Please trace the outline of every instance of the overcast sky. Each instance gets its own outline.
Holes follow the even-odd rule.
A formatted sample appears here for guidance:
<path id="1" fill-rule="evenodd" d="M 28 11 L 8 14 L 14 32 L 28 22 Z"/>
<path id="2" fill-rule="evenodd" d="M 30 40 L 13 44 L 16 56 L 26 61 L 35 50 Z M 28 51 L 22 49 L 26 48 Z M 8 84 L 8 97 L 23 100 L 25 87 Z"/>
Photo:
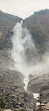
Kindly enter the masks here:
<path id="1" fill-rule="evenodd" d="M 37 11 L 42 9 L 49 8 L 49 0 L 0 0 L 0 10 L 1 10 L 8 13 L 13 14 L 20 17 L 25 18 L 33 14 L 34 11 Z"/>

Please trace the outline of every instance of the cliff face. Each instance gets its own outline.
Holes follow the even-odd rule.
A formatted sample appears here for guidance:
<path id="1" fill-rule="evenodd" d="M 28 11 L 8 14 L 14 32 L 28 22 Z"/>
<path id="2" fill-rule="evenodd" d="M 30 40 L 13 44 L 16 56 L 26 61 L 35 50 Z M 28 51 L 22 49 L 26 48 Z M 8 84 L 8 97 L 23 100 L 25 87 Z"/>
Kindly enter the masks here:
<path id="1" fill-rule="evenodd" d="M 8 14 L 4 13 L 1 11 L 0 12 L 0 49 L 12 48 L 10 47 L 12 46 L 10 38 L 13 33 L 12 30 L 16 23 L 21 21 L 22 19 L 22 18 Z"/>
<path id="2" fill-rule="evenodd" d="M 32 37 L 34 40 L 36 45 L 39 50 L 40 53 L 44 53 L 47 49 L 49 46 L 48 47 L 49 39 L 49 10 L 41 10 L 43 11 L 36 12 L 31 16 L 25 19 L 23 23 L 23 26 L 26 26 L 29 30 L 32 35 Z"/>
<path id="3" fill-rule="evenodd" d="M 21 76 L 21 73 L 18 73 L 18 71 L 17 71 L 16 72 L 11 69 L 10 67 L 12 66 L 10 64 L 11 64 L 11 61 L 13 61 L 11 60 L 11 55 L 10 54 L 11 54 L 10 50 L 11 50 L 12 47 L 11 39 L 10 39 L 13 34 L 12 30 L 13 28 L 17 22 L 20 22 L 22 19 L 16 16 L 11 15 L 3 12 L 4 12 L 0 11 L 0 84 L 2 88 L 2 82 L 5 83 L 3 86 L 5 88 L 7 86 L 7 89 L 9 84 L 12 84 L 13 85 L 15 84 L 16 85 L 16 83 L 14 81 L 17 81 L 17 84 L 19 86 L 20 84 L 18 82 L 19 81 L 21 83 L 22 86 L 22 83 L 21 80 L 19 80 L 17 81 L 17 75 L 19 79 L 22 79 L 18 75 L 20 75 Z M 9 81 L 11 81 L 11 83 Z M 11 74 L 13 74 L 11 75 Z M 2 77 L 4 77 L 2 78 Z M 4 81 L 4 80 L 6 80 Z M 14 67 L 14 66 L 13 66 Z M 9 82 L 9 83 L 8 83 Z"/>
<path id="4" fill-rule="evenodd" d="M 32 35 L 32 37 L 38 50 L 38 54 L 42 54 L 41 55 L 48 51 L 49 54 L 49 10 L 42 10 L 38 12 L 36 12 L 31 16 L 25 19 L 23 23 L 23 27 L 27 27 Z M 28 84 L 28 91 L 29 91 L 33 92 L 31 93 L 40 92 L 40 90 L 42 90 L 44 99 L 47 101 L 49 101 L 49 73 L 44 73 L 43 71 L 43 74 L 39 75 L 41 74 L 39 74 L 32 76 L 31 74 L 31 78 Z M 46 62 L 45 63 L 46 65 Z"/>
<path id="5" fill-rule="evenodd" d="M 0 11 L 0 110 L 3 111 L 3 109 L 11 109 L 17 111 L 15 110 L 20 111 L 18 110 L 22 111 L 26 111 L 27 109 L 27 111 L 31 110 L 32 111 L 33 107 L 32 109 L 33 103 L 32 105 L 33 96 L 28 94 L 24 91 L 24 90 L 23 76 L 24 75 L 19 72 L 15 70 L 12 69 L 14 69 L 13 66 L 14 68 L 13 62 L 11 56 L 11 47 L 12 49 L 11 37 L 13 34 L 13 30 L 12 32 L 13 27 L 17 24 L 16 23 L 21 21 L 22 19 L 18 17 L 12 15 L 6 14 Z M 3 102 L 3 106 L 2 104 Z"/>
<path id="6" fill-rule="evenodd" d="M 29 17 L 24 20 L 23 21 L 23 26 L 28 28 L 31 34 L 32 34 L 32 38 L 34 39 L 37 49 L 38 47 L 38 52 L 41 53 L 43 53 L 48 49 L 49 45 L 48 46 L 49 42 L 49 10 L 45 10 L 43 11 L 44 10 L 37 12 L 33 14 L 33 15 Z M 22 19 L 22 18 L 8 14 L 4 13 L 1 11 L 0 12 L 0 49 L 10 48 L 11 47 L 11 43 L 10 39 L 9 39 L 12 34 L 12 30 L 13 28 L 16 23 L 21 21 Z M 2 47 L 3 45 L 4 47 L 5 48 Z"/>
<path id="7" fill-rule="evenodd" d="M 42 74 L 31 76 L 30 80 L 28 84 L 28 91 L 31 91 L 33 93 L 37 92 L 38 94 L 41 90 L 43 94 L 43 97 L 48 103 L 49 99 L 49 73 L 44 73 L 46 74 Z"/>

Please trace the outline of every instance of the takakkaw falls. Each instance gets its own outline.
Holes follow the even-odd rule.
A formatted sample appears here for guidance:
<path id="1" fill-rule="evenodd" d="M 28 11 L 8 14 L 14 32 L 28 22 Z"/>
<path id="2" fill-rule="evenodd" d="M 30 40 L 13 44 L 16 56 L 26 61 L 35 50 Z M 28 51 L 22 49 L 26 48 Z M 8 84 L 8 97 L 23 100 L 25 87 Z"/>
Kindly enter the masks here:
<path id="1" fill-rule="evenodd" d="M 20 71 L 24 76 L 25 90 L 27 90 L 27 84 L 29 80 L 28 79 L 29 74 L 31 74 L 32 73 L 34 69 L 33 70 L 32 65 L 34 68 L 34 62 L 36 62 L 36 59 L 35 61 L 37 54 L 37 52 L 34 42 L 33 42 L 31 34 L 30 34 L 28 29 L 26 28 L 22 28 L 22 25 L 23 21 L 19 22 L 21 23 L 17 23 L 13 30 L 14 33 L 12 39 L 13 48 L 12 49 L 12 58 L 14 62 L 13 61 L 14 67 L 14 69 Z"/>
<path id="2" fill-rule="evenodd" d="M 25 91 L 27 91 L 27 85 L 29 81 L 29 77 L 28 79 L 29 75 L 30 74 L 34 74 L 32 75 L 40 73 L 42 74 L 43 72 L 47 72 L 48 71 L 47 68 L 48 70 L 48 65 L 49 63 L 47 61 L 49 61 L 49 57 L 46 58 L 46 54 L 41 58 L 44 58 L 42 62 L 40 62 L 40 56 L 38 54 L 37 49 L 35 45 L 35 42 L 34 42 L 30 33 L 28 29 L 23 27 L 22 28 L 23 21 L 21 21 L 21 22 L 16 24 L 13 29 L 12 43 L 13 45 L 12 52 L 11 57 L 12 55 L 13 65 L 12 69 L 13 67 L 13 69 L 18 71 L 22 73 L 24 76 L 24 82 L 25 86 L 24 87 Z M 36 99 L 36 94 L 38 97 L 38 94 L 35 93 L 35 97 Z M 46 62 L 46 65 L 45 63 Z"/>

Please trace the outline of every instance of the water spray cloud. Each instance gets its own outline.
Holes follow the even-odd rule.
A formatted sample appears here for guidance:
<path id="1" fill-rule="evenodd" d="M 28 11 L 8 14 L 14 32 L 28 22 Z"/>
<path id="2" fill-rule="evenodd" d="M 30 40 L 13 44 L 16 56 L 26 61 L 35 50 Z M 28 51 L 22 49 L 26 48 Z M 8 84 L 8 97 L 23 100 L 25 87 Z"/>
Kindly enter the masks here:
<path id="1" fill-rule="evenodd" d="M 23 75 L 27 77 L 29 74 L 34 74 L 45 73 L 49 72 L 49 53 L 46 52 L 42 57 L 42 59 L 40 63 L 39 60 L 39 55 L 37 51 L 37 49 L 35 45 L 35 43 L 32 38 L 31 34 L 30 34 L 28 29 L 27 28 L 23 28 L 22 25 L 22 21 L 21 23 L 17 23 L 13 30 L 14 33 L 12 39 L 13 48 L 12 49 L 12 58 L 14 61 L 14 66 L 15 70 L 17 70 L 22 73 L 25 74 Z"/>

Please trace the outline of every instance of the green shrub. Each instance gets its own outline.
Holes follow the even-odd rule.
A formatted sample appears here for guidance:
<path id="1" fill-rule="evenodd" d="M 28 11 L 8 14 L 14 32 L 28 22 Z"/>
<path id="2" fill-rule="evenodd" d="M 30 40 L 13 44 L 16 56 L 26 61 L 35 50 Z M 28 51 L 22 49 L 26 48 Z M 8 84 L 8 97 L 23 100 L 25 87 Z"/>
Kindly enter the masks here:
<path id="1" fill-rule="evenodd" d="M 1 108 L 5 108 L 5 103 L 3 98 L 1 98 L 0 101 L 0 106 Z"/>

